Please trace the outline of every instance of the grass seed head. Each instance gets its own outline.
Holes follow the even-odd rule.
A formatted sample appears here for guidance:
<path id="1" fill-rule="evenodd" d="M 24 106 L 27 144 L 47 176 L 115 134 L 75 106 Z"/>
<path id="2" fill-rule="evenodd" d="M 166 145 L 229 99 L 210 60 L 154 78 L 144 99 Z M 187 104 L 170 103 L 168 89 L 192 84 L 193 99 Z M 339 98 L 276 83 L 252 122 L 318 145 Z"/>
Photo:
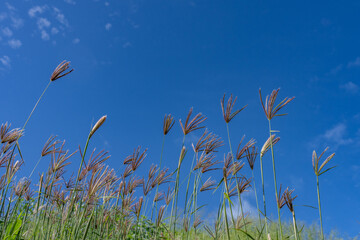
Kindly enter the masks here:
<path id="1" fill-rule="evenodd" d="M 294 192 L 294 189 L 291 190 L 287 189 L 284 192 L 284 194 L 285 202 L 291 212 L 295 212 L 294 211 L 293 201 L 298 197 L 296 196 L 292 197 L 292 193 Z"/>
<path id="2" fill-rule="evenodd" d="M 316 152 L 314 149 L 312 156 L 312 161 L 314 172 L 316 176 L 319 176 L 328 171 L 334 168 L 336 166 L 328 168 L 324 170 L 323 169 L 326 165 L 335 155 L 335 153 L 333 153 L 325 159 L 323 163 L 322 163 L 319 168 L 319 164 L 320 160 L 324 154 L 328 149 L 328 147 L 319 155 L 321 156 L 317 156 Z"/>
<path id="3" fill-rule="evenodd" d="M 171 116 L 171 114 L 167 114 L 169 115 L 165 115 L 164 120 L 163 127 L 163 131 L 164 135 L 167 135 L 168 133 L 171 129 L 175 123 L 174 117 Z"/>
<path id="4" fill-rule="evenodd" d="M 100 127 L 105 121 L 107 119 L 107 115 L 105 115 L 101 117 L 96 123 L 92 129 L 90 133 L 90 139 L 92 136 Z"/>
<path id="5" fill-rule="evenodd" d="M 67 71 L 70 67 L 70 62 L 65 60 L 59 64 L 53 72 L 50 78 L 50 81 L 54 81 L 60 78 L 65 76 L 73 71 L 73 69 L 71 69 L 68 71 Z"/>
<path id="6" fill-rule="evenodd" d="M 246 157 L 248 162 L 251 169 L 252 170 L 253 170 L 255 163 L 258 153 L 255 146 L 253 146 L 249 148 L 245 151 L 247 152 Z"/>
<path id="7" fill-rule="evenodd" d="M 201 187 L 200 190 L 200 192 L 202 192 L 215 189 L 216 185 L 216 181 L 210 179 L 212 178 L 210 176 Z"/>
<path id="8" fill-rule="evenodd" d="M 203 128 L 205 127 L 199 125 L 204 122 L 207 118 L 200 113 L 198 113 L 191 121 L 190 118 L 193 111 L 193 108 L 191 108 L 188 114 L 184 126 L 183 124 L 181 120 L 181 118 L 179 121 L 184 135 L 186 135 L 193 131 Z"/>
<path id="9" fill-rule="evenodd" d="M 234 106 L 237 99 L 237 96 L 233 101 L 233 95 L 231 94 L 227 102 L 226 107 L 225 106 L 225 93 L 221 101 L 221 106 L 224 119 L 226 123 L 228 123 L 239 113 L 244 109 L 248 106 L 247 105 L 240 109 L 232 113 L 232 110 Z"/>
<path id="10" fill-rule="evenodd" d="M 241 145 L 243 141 L 245 136 L 244 135 L 240 142 L 238 146 L 237 152 L 236 155 L 237 160 L 239 160 L 243 158 L 245 156 L 243 156 L 247 149 L 255 145 L 256 141 L 254 139 L 250 139 L 241 149 Z"/>
<path id="11" fill-rule="evenodd" d="M 261 150 L 260 155 L 262 158 L 266 152 L 271 148 L 271 140 L 272 142 L 273 147 L 278 141 L 279 143 L 280 137 L 275 138 L 275 134 L 271 135 L 264 144 Z"/>
<path id="12" fill-rule="evenodd" d="M 272 93 L 271 92 L 270 96 L 266 96 L 265 105 L 262 98 L 261 89 L 259 89 L 259 94 L 262 107 L 267 118 L 270 121 L 273 117 L 278 116 L 282 116 L 287 114 L 278 114 L 278 112 L 295 98 L 296 97 L 289 98 L 287 97 L 281 101 L 278 105 L 275 106 L 275 102 L 279 91 L 281 89 L 273 90 Z"/>

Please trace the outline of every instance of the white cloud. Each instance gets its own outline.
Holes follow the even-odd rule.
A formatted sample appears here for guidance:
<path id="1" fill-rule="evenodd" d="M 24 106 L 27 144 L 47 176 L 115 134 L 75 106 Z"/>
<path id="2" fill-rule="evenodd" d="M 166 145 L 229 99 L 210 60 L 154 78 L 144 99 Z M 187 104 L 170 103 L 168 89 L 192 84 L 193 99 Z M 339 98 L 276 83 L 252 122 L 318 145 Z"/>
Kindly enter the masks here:
<path id="1" fill-rule="evenodd" d="M 112 24 L 111 23 L 107 23 L 105 26 L 106 31 L 107 30 L 110 30 L 112 26 Z"/>
<path id="2" fill-rule="evenodd" d="M 69 4 L 75 5 L 77 3 L 73 0 L 65 0 L 63 1 Z"/>
<path id="3" fill-rule="evenodd" d="M 10 67 L 10 58 L 8 56 L 4 55 L 3 57 L 0 57 L 0 62 L 3 66 L 8 67 Z"/>
<path id="4" fill-rule="evenodd" d="M 48 19 L 44 18 L 39 18 L 37 22 L 37 25 L 40 30 L 42 30 L 44 28 L 48 28 L 51 24 L 51 23 Z"/>
<path id="5" fill-rule="evenodd" d="M 330 74 L 334 75 L 341 71 L 343 68 L 343 64 L 340 64 L 334 68 L 330 70 Z"/>
<path id="6" fill-rule="evenodd" d="M 350 144 L 354 142 L 354 139 L 347 136 L 347 125 L 344 123 L 338 123 L 338 124 L 327 130 L 322 134 L 321 134 L 314 138 L 314 140 L 309 143 L 309 147 L 313 149 L 323 148 L 329 146 L 335 151 L 338 147 L 343 146 Z"/>
<path id="7" fill-rule="evenodd" d="M 356 67 L 360 66 L 360 57 L 357 57 L 354 61 L 350 62 L 349 62 L 347 66 L 350 68 L 351 67 Z"/>
<path id="8" fill-rule="evenodd" d="M 72 42 L 74 43 L 72 44 L 77 44 L 81 41 L 80 40 L 79 38 L 75 38 L 75 40 L 74 38 Z"/>
<path id="9" fill-rule="evenodd" d="M 19 17 L 11 16 L 12 26 L 17 29 L 22 27 L 24 23 L 23 19 L 22 19 Z"/>
<path id="10" fill-rule="evenodd" d="M 14 49 L 20 48 L 22 46 L 22 42 L 19 40 L 16 39 L 12 39 L 8 41 L 9 46 Z"/>
<path id="11" fill-rule="evenodd" d="M 350 82 L 345 83 L 347 84 L 340 85 L 340 89 L 341 88 L 347 91 L 347 92 L 355 94 L 356 93 L 359 91 L 359 86 L 354 83 L 350 81 Z"/>
<path id="12" fill-rule="evenodd" d="M 252 205 L 247 199 L 242 196 L 242 205 L 245 217 L 246 216 L 255 217 L 258 213 L 257 208 Z M 232 210 L 234 218 L 242 217 L 241 208 L 238 202 L 237 203 L 238 199 L 239 198 L 235 197 L 234 198 L 235 201 L 232 202 L 236 202 L 232 207 Z M 230 208 L 228 207 L 226 208 L 228 216 L 231 216 Z"/>
<path id="13" fill-rule="evenodd" d="M 3 28 L 2 31 L 3 35 L 7 37 L 11 37 L 13 34 L 13 32 L 7 27 Z"/>
<path id="14" fill-rule="evenodd" d="M 35 6 L 29 9 L 28 13 L 30 17 L 35 17 L 37 14 L 41 14 L 42 13 L 46 10 L 47 6 L 45 5 L 43 6 Z"/>
<path id="15" fill-rule="evenodd" d="M 59 33 L 59 31 L 56 27 L 52 27 L 51 32 L 51 33 L 55 35 L 55 34 Z"/>
<path id="16" fill-rule="evenodd" d="M 131 47 L 133 45 L 129 42 L 127 42 L 123 44 L 122 47 L 125 48 Z"/>
<path id="17" fill-rule="evenodd" d="M 11 5 L 7 2 L 5 4 L 7 8 L 11 11 L 15 11 L 16 10 L 15 7 Z"/>
<path id="18" fill-rule="evenodd" d="M 49 40 L 50 38 L 49 34 L 44 30 L 41 30 L 41 38 L 45 41 Z"/>
<path id="19" fill-rule="evenodd" d="M 1 13 L 0 14 L 0 21 L 2 21 L 7 18 L 7 13 L 3 12 Z"/>
<path id="20" fill-rule="evenodd" d="M 68 22 L 64 15 L 64 14 L 61 13 L 60 9 L 59 9 L 55 7 L 53 8 L 55 15 L 56 19 L 62 24 L 65 26 L 68 26 Z"/>
<path id="21" fill-rule="evenodd" d="M 323 137 L 326 141 L 334 143 L 338 146 L 342 145 L 346 145 L 353 142 L 352 139 L 348 138 L 345 138 L 347 126 L 346 127 L 345 123 L 339 123 L 332 128 L 328 130 L 324 133 Z"/>
<path id="22" fill-rule="evenodd" d="M 109 6 L 110 5 L 109 2 L 105 2 L 105 6 Z"/>

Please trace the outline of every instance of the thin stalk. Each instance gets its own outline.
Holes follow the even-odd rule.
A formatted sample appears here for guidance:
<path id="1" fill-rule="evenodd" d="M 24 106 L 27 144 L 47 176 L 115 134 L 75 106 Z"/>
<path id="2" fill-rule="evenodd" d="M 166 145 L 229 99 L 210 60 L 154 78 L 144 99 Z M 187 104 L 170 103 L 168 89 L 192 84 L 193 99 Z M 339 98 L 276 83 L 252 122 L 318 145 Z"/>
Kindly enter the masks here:
<path id="1" fill-rule="evenodd" d="M 49 81 L 49 82 L 40 96 L 32 110 L 25 123 L 26 124 L 24 124 L 22 129 L 25 129 L 26 126 L 31 117 L 38 105 L 40 101 L 44 95 L 51 83 L 51 81 Z"/>
<path id="2" fill-rule="evenodd" d="M 166 136 L 164 133 L 162 143 L 161 153 L 159 167 L 159 171 L 161 171 L 161 169 L 163 154 L 164 149 L 165 137 Z M 151 213 L 151 222 L 153 218 L 154 207 L 154 203 L 156 205 L 155 209 L 156 211 L 157 209 L 157 201 L 156 203 L 153 201 Z M 155 195 L 156 196 L 158 192 L 159 185 L 157 185 Z"/>
<path id="3" fill-rule="evenodd" d="M 76 191 L 77 185 L 78 183 L 78 179 L 80 175 L 82 167 L 86 153 L 88 147 L 89 141 L 91 137 L 90 133 L 89 133 L 85 146 L 82 156 L 81 162 L 79 167 L 77 176 L 74 190 Z"/>
<path id="4" fill-rule="evenodd" d="M 292 211 L 293 223 L 294 231 L 295 239 L 298 240 L 298 235 L 296 221 L 295 215 L 295 211 Z"/>
<path id="5" fill-rule="evenodd" d="M 234 231 L 236 236 L 236 228 L 235 230 L 236 225 L 235 220 L 233 215 L 232 204 L 230 200 L 230 197 L 229 190 L 226 177 L 224 177 L 224 179 L 226 194 L 227 194 L 229 198 L 228 201 L 229 207 L 231 214 L 233 225 Z"/>
<path id="6" fill-rule="evenodd" d="M 189 175 L 188 176 L 187 189 L 186 187 L 185 201 L 184 212 L 184 216 L 185 216 L 187 208 L 188 202 L 188 197 L 189 187 L 190 183 L 191 175 L 193 172 L 193 167 L 196 156 L 197 153 L 194 153 L 194 154 L 191 166 Z"/>
<path id="7" fill-rule="evenodd" d="M 172 212 L 174 211 L 174 221 L 173 225 L 174 229 L 174 237 L 175 235 L 175 230 L 177 214 L 177 205 L 178 199 L 179 183 L 180 169 L 180 165 L 179 168 L 177 170 L 176 182 L 175 189 L 175 193 L 172 209 L 171 213 Z M 175 209 L 174 206 L 174 202 L 175 204 Z"/>
<path id="8" fill-rule="evenodd" d="M 238 180 L 236 174 L 233 174 L 233 176 L 235 176 L 238 196 L 239 202 L 241 208 L 243 219 L 243 220 L 245 231 L 247 234 L 247 229 L 243 212 L 243 208 L 241 199 Z M 226 123 L 227 128 L 227 132 L 229 144 L 231 156 L 232 156 L 232 160 L 233 164 L 235 162 L 233 153 L 232 148 L 230 136 L 230 133 L 228 123 Z M 234 171 L 235 169 L 235 164 L 234 166 Z M 248 235 L 247 238 L 248 240 Z"/>
<path id="9" fill-rule="evenodd" d="M 261 224 L 261 219 L 259 207 L 257 195 L 255 181 L 254 172 L 252 169 L 252 174 L 254 187 L 254 191 L 256 202 L 258 213 L 259 221 L 260 226 Z"/>
<path id="10" fill-rule="evenodd" d="M 178 194 L 179 182 L 180 170 L 181 164 L 179 164 L 177 170 L 176 170 L 177 172 L 175 185 L 174 196 L 172 203 L 171 213 L 170 222 L 170 230 L 172 225 L 174 226 L 174 238 L 175 236 L 175 229 L 177 213 L 177 208 Z M 184 147 L 185 139 L 186 135 L 184 133 L 182 144 L 182 148 Z M 175 212 L 175 219 L 173 219 L 173 212 Z M 174 221 L 174 223 L 171 222 Z"/>
<path id="11" fill-rule="evenodd" d="M 223 206 L 224 213 L 225 223 L 226 227 L 227 235 L 228 240 L 230 240 L 230 235 L 228 222 L 227 217 L 225 202 L 225 198 L 224 197 Z"/>
<path id="12" fill-rule="evenodd" d="M 266 208 L 265 191 L 264 183 L 263 170 L 263 165 L 262 156 L 260 156 L 260 167 L 261 171 L 262 187 L 263 199 L 264 209 L 265 225 L 266 233 L 267 237 L 269 235 L 267 221 Z"/>
<path id="13" fill-rule="evenodd" d="M 321 240 L 324 240 L 323 226 L 322 217 L 321 208 L 320 193 L 319 181 L 319 177 L 320 176 L 316 175 L 317 183 L 317 194 L 318 198 L 319 212 L 320 219 L 321 233 Z"/>
<path id="14" fill-rule="evenodd" d="M 38 165 L 39 164 L 42 157 L 42 155 L 37 162 L 30 175 L 29 174 L 29 179 L 30 179 Z"/>
<path id="15" fill-rule="evenodd" d="M 271 126 L 271 122 L 272 121 L 268 120 L 269 126 L 270 144 L 271 148 L 272 162 L 273 168 L 274 182 L 275 188 L 276 202 L 278 203 L 278 193 L 277 189 L 276 172 L 275 161 L 274 157 L 273 142 L 271 141 L 272 131 Z M 275 205 L 277 205 L 278 217 L 278 219 L 280 231 L 280 239 L 282 240 L 283 238 L 282 226 L 281 221 L 280 208 L 278 204 Z"/>

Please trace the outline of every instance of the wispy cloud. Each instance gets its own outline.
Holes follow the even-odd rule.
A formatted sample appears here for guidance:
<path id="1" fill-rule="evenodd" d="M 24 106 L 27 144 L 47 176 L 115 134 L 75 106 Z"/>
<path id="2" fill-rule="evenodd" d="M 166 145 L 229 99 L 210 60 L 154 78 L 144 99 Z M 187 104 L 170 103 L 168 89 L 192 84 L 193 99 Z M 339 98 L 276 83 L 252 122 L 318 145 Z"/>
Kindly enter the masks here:
<path id="1" fill-rule="evenodd" d="M 330 74 L 333 75 L 335 75 L 343 69 L 343 64 L 340 64 L 334 68 L 330 70 Z"/>
<path id="2" fill-rule="evenodd" d="M 335 149 L 339 148 L 338 147 L 347 145 L 352 143 L 355 141 L 351 138 L 347 136 L 347 125 L 344 123 L 338 123 L 338 124 L 327 130 L 322 134 L 318 136 L 312 141 L 310 145 L 312 148 L 316 148 L 321 147 L 330 146 Z"/>
<path id="3" fill-rule="evenodd" d="M 111 29 L 112 25 L 111 23 L 107 23 L 105 26 L 105 29 L 108 31 Z"/>
<path id="4" fill-rule="evenodd" d="M 51 32 L 54 36 L 56 34 L 59 33 L 59 31 L 56 27 L 52 27 Z"/>
<path id="5" fill-rule="evenodd" d="M 41 14 L 48 8 L 45 4 L 44 6 L 35 6 L 29 9 L 28 13 L 31 18 L 35 17 L 39 14 Z"/>
<path id="6" fill-rule="evenodd" d="M 74 5 L 77 3 L 73 0 L 65 0 L 63 1 L 69 4 Z"/>
<path id="7" fill-rule="evenodd" d="M 79 38 L 75 38 L 75 40 L 74 38 L 72 42 L 74 43 L 72 44 L 77 44 L 81 41 L 80 40 Z"/>
<path id="8" fill-rule="evenodd" d="M 8 10 L 13 11 L 17 10 L 16 9 L 16 8 L 7 2 L 5 4 L 8 9 Z"/>
<path id="9" fill-rule="evenodd" d="M 8 56 L 4 55 L 5 56 L 0 57 L 0 63 L 4 66 L 8 68 L 10 67 L 10 58 Z"/>
<path id="10" fill-rule="evenodd" d="M 360 65 L 360 57 L 357 57 L 354 61 L 350 61 L 347 65 L 348 68 L 355 67 L 359 67 Z"/>
<path id="11" fill-rule="evenodd" d="M 129 42 L 125 42 L 122 46 L 123 48 L 127 48 L 132 46 L 133 45 Z"/>
<path id="12" fill-rule="evenodd" d="M 46 30 L 41 30 L 41 37 L 44 41 L 48 41 L 50 38 L 50 37 Z"/>
<path id="13" fill-rule="evenodd" d="M 356 84 L 350 81 L 351 82 L 348 82 L 342 85 L 340 85 L 340 88 L 345 90 L 350 93 L 355 94 L 359 92 L 359 86 Z"/>
<path id="14" fill-rule="evenodd" d="M 48 19 L 42 17 L 37 20 L 37 25 L 40 30 L 44 29 L 42 28 L 46 28 L 50 27 L 51 23 Z"/>
<path id="15" fill-rule="evenodd" d="M 68 27 L 69 23 L 68 25 L 68 21 L 65 16 L 61 11 L 61 10 L 55 7 L 53 7 L 54 12 L 55 14 L 55 18 L 63 25 L 67 27 Z"/>
<path id="16" fill-rule="evenodd" d="M 40 5 L 32 7 L 28 11 L 30 18 L 36 19 L 36 24 L 39 31 L 40 36 L 42 40 L 47 41 L 51 39 L 50 34 L 55 35 L 66 30 L 69 26 L 69 22 L 65 16 L 59 8 L 52 6 L 45 5 L 41 6 Z M 53 41 L 54 45 L 57 42 Z"/>
<path id="17" fill-rule="evenodd" d="M 12 39 L 8 41 L 9 46 L 14 49 L 20 48 L 22 46 L 22 42 L 20 40 L 16 39 Z"/>
<path id="18" fill-rule="evenodd" d="M 11 28 L 6 27 L 2 29 L 2 34 L 7 37 L 11 37 L 13 34 L 13 32 L 9 29 Z"/>

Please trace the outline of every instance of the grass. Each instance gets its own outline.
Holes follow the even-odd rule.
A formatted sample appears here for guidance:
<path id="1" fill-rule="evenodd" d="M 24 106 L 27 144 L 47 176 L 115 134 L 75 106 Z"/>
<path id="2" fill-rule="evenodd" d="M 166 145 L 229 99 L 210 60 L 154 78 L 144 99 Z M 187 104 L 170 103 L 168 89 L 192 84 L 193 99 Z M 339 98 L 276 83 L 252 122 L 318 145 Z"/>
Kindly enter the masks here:
<path id="1" fill-rule="evenodd" d="M 296 220 L 295 214 L 293 190 L 286 189 L 282 194 L 277 185 L 274 149 L 279 139 L 271 128 L 271 120 L 276 117 L 284 116 L 278 112 L 294 99 L 286 98 L 277 105 L 275 104 L 279 89 L 274 91 L 263 101 L 260 90 L 260 99 L 269 126 L 268 139 L 263 145 L 259 155 L 256 141 L 252 139 L 243 145 L 241 140 L 236 155 L 233 155 L 229 124 L 246 107 L 233 111 L 236 100 L 231 94 L 226 104 L 225 94 L 220 102 L 226 126 L 229 153 L 224 155 L 224 161 L 218 161 L 216 154 L 224 144 L 222 139 L 206 129 L 198 142 L 193 144 L 192 164 L 190 169 L 181 168 L 183 161 L 188 161 L 187 154 L 191 149 L 185 145 L 185 138 L 189 133 L 203 129 L 206 117 L 200 113 L 192 117 L 193 109 L 191 108 L 184 122 L 180 120 L 180 124 L 183 134 L 183 141 L 179 148 L 178 167 L 172 171 L 163 166 L 163 155 L 165 151 L 165 138 L 175 124 L 174 118 L 171 114 L 165 115 L 163 127 L 163 137 L 159 167 L 155 164 L 151 166 L 146 177 L 137 176 L 139 168 L 146 157 L 147 149 L 135 148 L 133 153 L 126 158 L 120 176 L 105 163 L 110 156 L 104 151 L 88 153 L 89 143 L 106 121 L 106 116 L 101 117 L 89 131 L 84 148 L 72 153 L 66 150 L 65 142 L 52 135 L 45 144 L 39 159 L 29 177 L 18 180 L 15 177 L 24 162 L 20 147 L 20 140 L 27 125 L 49 86 L 55 81 L 71 73 L 69 62 L 63 61 L 54 71 L 48 84 L 36 103 L 21 129 L 11 129 L 11 125 L 6 123 L 1 126 L 0 134 L 1 142 L 0 165 L 4 170 L 0 179 L 0 239 L 199 239 L 326 239 L 340 239 L 333 233 L 324 236 L 320 199 L 319 176 L 333 168 L 324 169 L 325 165 L 334 157 L 332 153 L 319 167 L 319 161 L 324 152 L 318 157 L 315 151 L 312 158 L 317 187 L 319 210 L 320 226 L 315 225 L 307 226 Z M 207 191 L 219 199 L 217 216 L 212 219 L 202 219 L 201 210 L 206 204 L 199 201 L 198 196 Z M 263 158 L 270 149 L 275 187 L 275 198 L 266 200 L 264 175 L 270 169 L 263 169 Z M 242 206 L 242 195 L 253 186 L 257 209 L 256 217 L 248 217 Z M 31 182 L 38 163 L 48 157 L 50 162 L 47 172 L 39 173 L 40 178 L 38 182 Z M 259 203 L 255 185 L 255 175 L 259 170 L 261 174 L 263 202 Z M 276 204 L 278 211 L 278 224 L 267 214 L 266 206 L 270 204 Z M 69 161 L 78 153 L 81 159 L 73 175 L 65 174 L 66 170 L 74 168 Z M 285 205 L 291 213 L 292 218 L 289 223 L 280 217 Z M 245 177 L 243 171 L 245 157 L 251 170 L 251 178 Z M 240 205 L 241 213 L 235 214 L 234 204 Z M 256 159 L 260 154 L 260 170 L 256 166 Z M 179 194 L 185 197 L 184 204 L 179 203 Z M 214 181 L 217 172 L 221 173 L 222 177 Z M 179 205 L 184 206 L 183 212 L 179 210 Z"/>

